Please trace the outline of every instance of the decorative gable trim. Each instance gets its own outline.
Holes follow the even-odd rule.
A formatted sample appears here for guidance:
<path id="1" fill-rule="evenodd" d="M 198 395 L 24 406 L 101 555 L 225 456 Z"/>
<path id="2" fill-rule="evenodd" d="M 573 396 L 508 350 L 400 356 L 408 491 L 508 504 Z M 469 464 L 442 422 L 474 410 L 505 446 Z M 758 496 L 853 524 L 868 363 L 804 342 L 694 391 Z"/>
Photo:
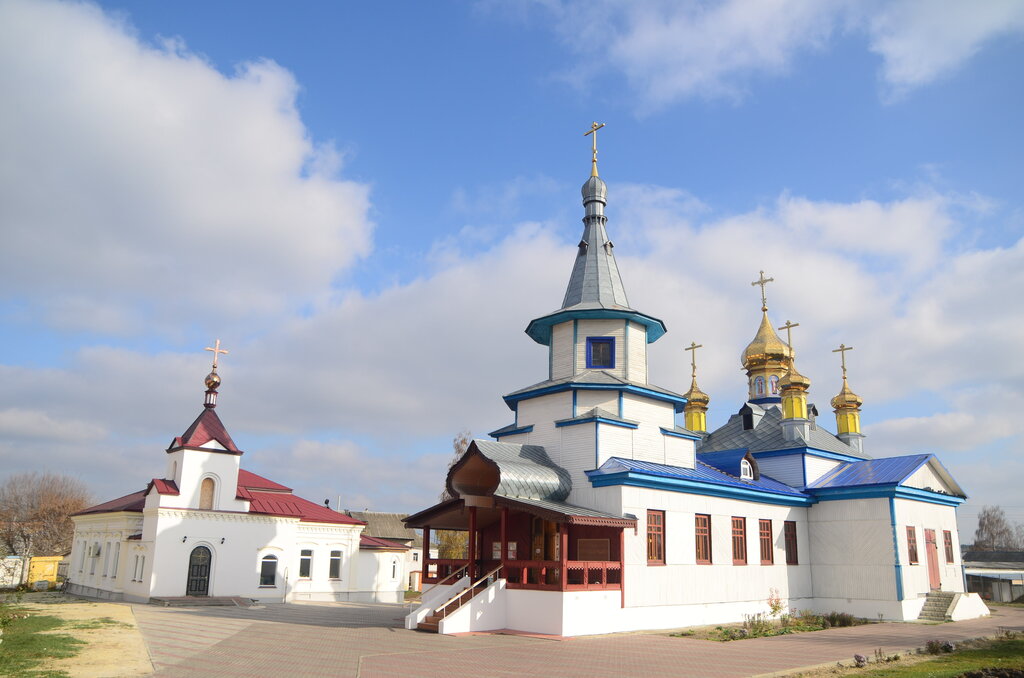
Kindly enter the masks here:
<path id="1" fill-rule="evenodd" d="M 789 506 L 808 506 L 815 503 L 815 498 L 777 494 L 765 490 L 705 483 L 695 480 L 654 476 L 627 471 L 623 472 L 589 476 L 593 487 L 617 486 L 622 485 L 726 498 L 737 499 L 759 503 Z"/>

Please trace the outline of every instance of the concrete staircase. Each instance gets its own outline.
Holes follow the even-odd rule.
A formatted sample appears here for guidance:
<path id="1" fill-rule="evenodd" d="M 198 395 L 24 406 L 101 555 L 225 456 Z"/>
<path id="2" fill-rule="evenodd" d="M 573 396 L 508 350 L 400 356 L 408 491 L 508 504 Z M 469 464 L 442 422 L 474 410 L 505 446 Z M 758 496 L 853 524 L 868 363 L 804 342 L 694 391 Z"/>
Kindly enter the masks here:
<path id="1" fill-rule="evenodd" d="M 951 620 L 948 613 L 952 604 L 956 594 L 952 592 L 932 591 L 927 594 L 925 602 L 918 619 L 924 621 L 932 621 L 941 622 Z"/>
<path id="2" fill-rule="evenodd" d="M 150 597 L 149 604 L 167 607 L 224 606 L 234 606 L 247 608 L 255 605 L 254 601 L 248 598 L 234 597 L 190 596 L 185 596 L 181 597 Z"/>
<path id="3" fill-rule="evenodd" d="M 486 590 L 486 587 L 471 587 L 464 590 L 458 597 L 445 608 L 441 614 L 434 613 L 429 615 L 422 621 L 417 624 L 417 630 L 432 633 L 439 633 L 439 624 L 442 619 L 456 611 L 463 605 L 479 594 Z"/>

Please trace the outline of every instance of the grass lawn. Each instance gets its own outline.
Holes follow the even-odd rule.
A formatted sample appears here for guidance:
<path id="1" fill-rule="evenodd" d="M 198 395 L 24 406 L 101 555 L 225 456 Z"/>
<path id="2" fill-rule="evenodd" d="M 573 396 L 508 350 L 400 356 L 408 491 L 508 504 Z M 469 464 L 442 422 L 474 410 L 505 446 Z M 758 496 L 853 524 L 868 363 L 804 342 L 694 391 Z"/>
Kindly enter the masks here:
<path id="1" fill-rule="evenodd" d="M 856 675 L 873 678 L 955 678 L 965 673 L 989 669 L 1003 669 L 1007 673 L 978 673 L 978 678 L 985 676 L 1024 676 L 1024 639 L 1017 638 L 983 642 L 981 647 L 963 650 L 918 663 L 900 666 L 899 661 L 887 667 L 868 670 L 862 669 L 855 670 Z"/>
<path id="2" fill-rule="evenodd" d="M 64 633 L 42 633 L 61 628 L 65 623 L 57 617 L 45 615 L 30 614 L 29 616 L 13 618 L 5 628 L 0 646 L 0 675 L 5 676 L 32 678 L 54 678 L 68 676 L 65 672 L 39 671 L 34 669 L 49 659 L 63 658 L 74 656 L 85 643 Z M 8 608 L 9 611 L 20 615 L 21 611 L 17 608 Z"/>

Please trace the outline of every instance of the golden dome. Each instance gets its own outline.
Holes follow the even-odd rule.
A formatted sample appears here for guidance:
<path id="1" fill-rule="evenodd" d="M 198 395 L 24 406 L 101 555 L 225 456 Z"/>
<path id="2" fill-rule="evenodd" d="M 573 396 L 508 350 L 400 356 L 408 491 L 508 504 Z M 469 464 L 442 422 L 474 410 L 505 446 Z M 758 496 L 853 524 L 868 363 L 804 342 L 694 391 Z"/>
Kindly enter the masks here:
<path id="1" fill-rule="evenodd" d="M 768 318 L 767 312 L 765 311 L 755 337 L 745 349 L 741 358 L 743 368 L 748 370 L 755 367 L 762 366 L 770 361 L 789 362 L 792 358 L 792 349 L 780 339 Z"/>
<path id="2" fill-rule="evenodd" d="M 692 380 L 690 389 L 685 393 L 683 395 L 688 401 L 687 405 L 693 404 L 696 405 L 701 405 L 705 407 L 709 404 L 710 400 L 709 396 L 699 389 L 695 377 Z"/>
<path id="3" fill-rule="evenodd" d="M 219 387 L 221 383 L 221 379 L 215 370 L 206 376 L 204 382 L 208 389 L 214 390 Z"/>
<path id="4" fill-rule="evenodd" d="M 794 360 L 790 365 L 789 369 L 785 375 L 780 379 L 779 383 L 780 389 L 784 392 L 790 389 L 797 389 L 805 391 L 809 388 L 811 382 L 810 379 L 800 373 L 797 369 Z"/>
<path id="5" fill-rule="evenodd" d="M 839 394 L 832 398 L 831 404 L 836 410 L 845 409 L 858 409 L 864 401 L 850 389 L 844 375 L 843 380 L 843 384 Z"/>

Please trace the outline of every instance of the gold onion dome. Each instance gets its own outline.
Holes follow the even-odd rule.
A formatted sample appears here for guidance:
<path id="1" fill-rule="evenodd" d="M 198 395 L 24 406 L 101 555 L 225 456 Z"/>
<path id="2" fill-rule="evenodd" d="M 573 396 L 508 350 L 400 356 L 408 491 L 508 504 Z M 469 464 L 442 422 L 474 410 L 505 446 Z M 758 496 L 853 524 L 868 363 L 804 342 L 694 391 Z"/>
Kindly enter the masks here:
<path id="1" fill-rule="evenodd" d="M 767 311 L 763 311 L 763 317 L 754 339 L 748 344 L 741 357 L 742 364 L 745 369 L 764 365 L 771 361 L 788 362 L 792 357 L 792 349 L 780 339 L 768 318 Z"/>
<path id="2" fill-rule="evenodd" d="M 836 396 L 832 398 L 831 403 L 834 409 L 857 409 L 863 404 L 863 400 L 851 390 L 844 375 L 841 391 Z"/>
<path id="3" fill-rule="evenodd" d="M 218 374 L 214 371 L 206 376 L 204 382 L 207 388 L 211 390 L 218 388 L 221 383 L 221 379 Z"/>
<path id="4" fill-rule="evenodd" d="M 692 379 L 691 388 L 682 396 L 687 399 L 688 403 L 697 404 L 708 405 L 711 398 L 698 387 L 695 377 Z"/>
<path id="5" fill-rule="evenodd" d="M 797 369 L 794 361 L 785 375 L 779 381 L 779 386 L 783 391 L 795 388 L 806 391 L 810 385 L 810 379 L 800 373 Z"/>

